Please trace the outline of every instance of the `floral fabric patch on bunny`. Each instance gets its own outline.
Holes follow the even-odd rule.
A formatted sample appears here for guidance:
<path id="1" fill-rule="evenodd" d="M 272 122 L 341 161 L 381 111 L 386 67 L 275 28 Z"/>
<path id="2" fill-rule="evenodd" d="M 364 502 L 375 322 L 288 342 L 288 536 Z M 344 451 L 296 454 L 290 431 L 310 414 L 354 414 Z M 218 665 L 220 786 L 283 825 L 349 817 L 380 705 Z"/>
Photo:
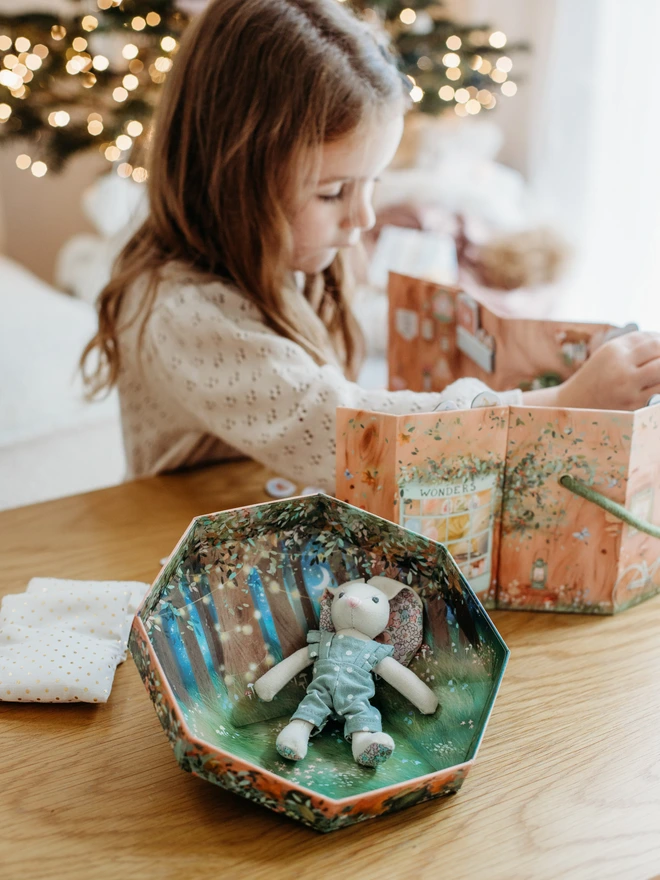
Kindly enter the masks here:
<path id="1" fill-rule="evenodd" d="M 417 593 L 409 588 L 403 590 L 390 601 L 390 617 L 386 628 L 375 640 L 393 646 L 393 658 L 403 665 L 408 666 L 419 650 L 423 640 L 423 602 Z M 331 617 L 333 593 L 326 589 L 320 600 L 319 627 L 322 631 L 335 632 Z"/>

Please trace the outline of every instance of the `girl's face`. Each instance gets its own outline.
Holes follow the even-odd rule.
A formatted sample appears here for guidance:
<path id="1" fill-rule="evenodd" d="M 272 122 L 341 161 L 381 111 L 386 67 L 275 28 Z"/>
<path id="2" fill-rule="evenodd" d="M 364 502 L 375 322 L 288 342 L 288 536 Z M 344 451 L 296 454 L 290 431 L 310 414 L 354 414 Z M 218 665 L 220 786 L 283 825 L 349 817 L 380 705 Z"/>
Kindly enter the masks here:
<path id="1" fill-rule="evenodd" d="M 312 181 L 302 190 L 298 207 L 292 219 L 293 251 L 292 270 L 312 274 L 320 272 L 331 264 L 340 248 L 353 246 L 358 242 L 361 232 L 373 228 L 375 217 L 371 201 L 375 182 L 382 171 L 389 165 L 397 149 L 403 130 L 403 115 L 398 114 L 385 118 L 377 117 L 342 140 L 325 145 L 322 149 L 318 178 Z"/>

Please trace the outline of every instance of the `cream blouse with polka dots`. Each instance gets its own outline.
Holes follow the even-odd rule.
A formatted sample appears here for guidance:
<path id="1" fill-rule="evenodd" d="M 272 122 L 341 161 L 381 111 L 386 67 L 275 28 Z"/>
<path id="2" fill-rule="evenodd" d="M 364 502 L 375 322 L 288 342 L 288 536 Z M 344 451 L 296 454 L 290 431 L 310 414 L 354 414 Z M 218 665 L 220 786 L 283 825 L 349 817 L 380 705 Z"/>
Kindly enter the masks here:
<path id="1" fill-rule="evenodd" d="M 335 451 L 335 412 L 338 405 L 399 414 L 433 410 L 442 400 L 451 399 L 464 408 L 487 386 L 475 379 L 460 379 L 440 394 L 366 389 L 346 379 L 337 366 L 319 366 L 301 347 L 267 327 L 258 308 L 240 293 L 221 282 L 195 276 L 171 265 L 159 284 L 154 307 L 146 323 L 141 348 L 139 344 L 140 318 L 120 332 L 119 346 L 120 360 L 119 393 L 129 477 L 149 475 L 193 464 L 248 456 L 302 485 L 313 485 L 330 492 L 334 491 Z M 137 312 L 144 283 L 137 282 L 127 293 L 121 318 L 129 318 Z M 507 402 L 520 402 L 520 391 L 503 394 Z"/>

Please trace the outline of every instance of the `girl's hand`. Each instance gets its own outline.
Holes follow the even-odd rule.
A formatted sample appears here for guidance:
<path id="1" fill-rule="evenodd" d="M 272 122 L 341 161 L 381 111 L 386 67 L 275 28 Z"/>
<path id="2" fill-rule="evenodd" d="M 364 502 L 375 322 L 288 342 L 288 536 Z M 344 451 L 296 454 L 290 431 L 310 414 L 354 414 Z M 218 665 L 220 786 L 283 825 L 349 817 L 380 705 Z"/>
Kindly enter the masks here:
<path id="1" fill-rule="evenodd" d="M 645 406 L 651 395 L 660 393 L 660 333 L 635 331 L 615 338 L 598 348 L 576 373 L 558 387 L 527 392 L 523 396 L 524 402 L 531 405 L 569 407 L 593 409 L 634 410 Z"/>

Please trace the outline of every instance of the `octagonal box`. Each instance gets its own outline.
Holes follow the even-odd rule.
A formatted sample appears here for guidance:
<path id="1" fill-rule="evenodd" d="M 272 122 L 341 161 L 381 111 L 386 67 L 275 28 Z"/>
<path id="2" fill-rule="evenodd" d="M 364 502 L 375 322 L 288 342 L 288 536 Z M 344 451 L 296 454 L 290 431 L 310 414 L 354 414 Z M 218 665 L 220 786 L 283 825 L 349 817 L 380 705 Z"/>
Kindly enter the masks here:
<path id="1" fill-rule="evenodd" d="M 473 762 L 510 652 L 443 545 L 350 505 L 320 494 L 205 515 L 194 519 L 155 581 L 134 622 L 130 642 L 131 651 L 181 768 L 321 831 L 329 831 L 458 790 Z M 385 682 L 378 681 L 374 702 L 383 714 L 383 728 L 393 736 L 397 747 L 388 762 L 373 771 L 356 765 L 340 728 L 331 723 L 312 741 L 306 760 L 296 763 L 284 761 L 276 751 L 275 739 L 303 696 L 309 680 L 307 672 L 296 677 L 270 704 L 255 697 L 252 683 L 274 663 L 306 644 L 306 630 L 318 627 L 320 599 L 328 586 L 378 574 L 394 577 L 411 586 L 424 599 L 424 643 L 410 667 L 436 691 L 441 706 L 433 716 L 423 716 Z"/>

